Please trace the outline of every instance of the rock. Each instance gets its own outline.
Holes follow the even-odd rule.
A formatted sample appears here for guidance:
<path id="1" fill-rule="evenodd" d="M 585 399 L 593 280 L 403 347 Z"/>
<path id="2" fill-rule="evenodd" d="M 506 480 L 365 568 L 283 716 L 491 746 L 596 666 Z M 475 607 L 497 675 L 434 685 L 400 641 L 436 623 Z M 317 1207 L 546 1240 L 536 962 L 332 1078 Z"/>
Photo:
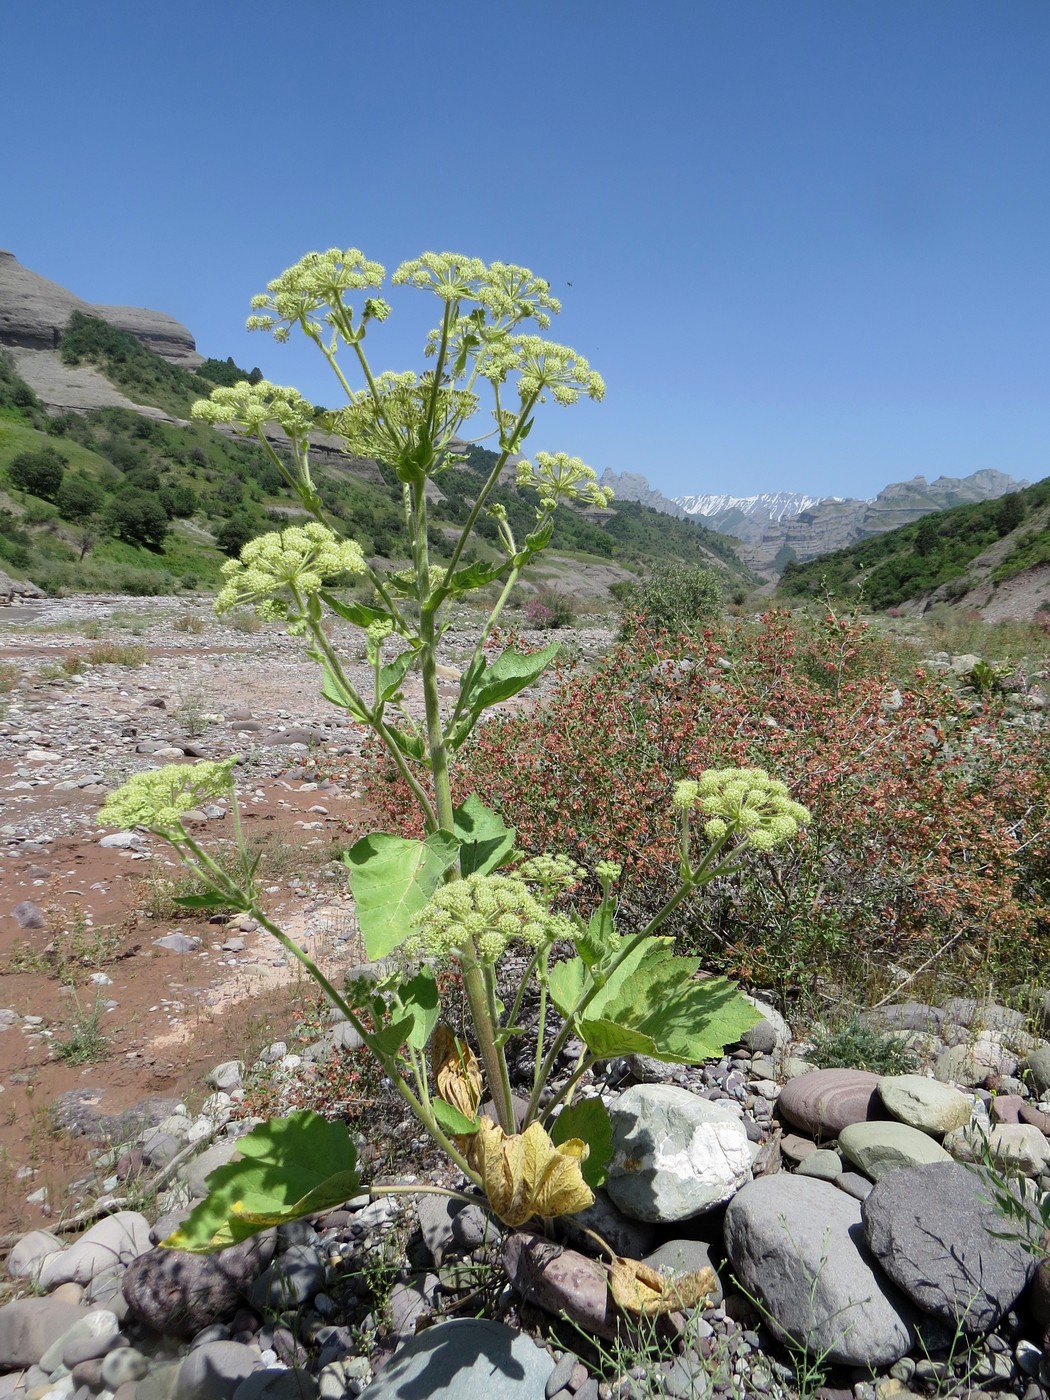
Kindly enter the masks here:
<path id="1" fill-rule="evenodd" d="M 862 1207 L 865 1238 L 884 1271 L 920 1307 L 953 1328 L 958 1324 L 970 1332 L 986 1332 L 994 1328 L 1024 1290 L 1035 1262 L 1016 1241 L 993 1238 L 1004 1224 L 989 1200 L 990 1191 L 980 1174 L 951 1161 L 918 1166 L 889 1173 L 878 1182 Z"/>
<path id="2" fill-rule="evenodd" d="M 662 1085 L 637 1085 L 623 1092 L 610 1106 L 614 1149 L 605 1186 L 611 1199 L 627 1216 L 656 1223 L 672 1222 L 694 1217 L 726 1201 L 751 1175 L 751 1154 L 738 1111 L 707 1101 L 684 1089 Z"/>
<path id="3" fill-rule="evenodd" d="M 1031 1051 L 1026 1058 L 1025 1067 L 1028 1075 L 1039 1097 L 1050 1095 L 1050 1045 L 1042 1045 Z"/>
<path id="4" fill-rule="evenodd" d="M 1008 1170 L 1016 1170 L 1031 1178 L 1050 1167 L 1050 1142 L 1034 1125 L 1018 1123 L 993 1125 L 985 1131 L 975 1127 L 959 1129 L 945 1137 L 944 1147 L 955 1160 L 960 1162 L 981 1163 L 989 1152 L 994 1161 Z"/>
<path id="5" fill-rule="evenodd" d="M 311 1245 L 293 1245 L 288 1249 L 250 1285 L 246 1293 L 249 1303 L 258 1310 L 281 1310 L 308 1302 L 325 1284 L 325 1268 L 316 1248 Z"/>
<path id="6" fill-rule="evenodd" d="M 730 1261 L 743 1286 L 760 1300 L 775 1334 L 804 1346 L 809 1353 L 836 1363 L 863 1367 L 891 1365 L 907 1353 L 916 1340 L 912 1305 L 879 1272 L 861 1237 L 861 1203 L 825 1182 L 781 1174 L 749 1183 L 731 1200 L 725 1215 L 725 1242 Z"/>
<path id="7" fill-rule="evenodd" d="M 110 1310 L 98 1309 L 87 1313 L 82 1312 L 79 1318 L 57 1339 L 48 1347 L 39 1360 L 40 1367 L 50 1373 L 63 1364 L 66 1348 L 77 1342 L 89 1339 L 93 1341 L 114 1339 L 119 1331 L 119 1321 Z"/>
<path id="8" fill-rule="evenodd" d="M 999 1093 L 995 1096 L 989 1105 L 990 1115 L 993 1121 L 1000 1124 L 1009 1123 L 1016 1123 L 1020 1121 L 1020 1110 L 1024 1105 L 1024 1101 L 1020 1095 L 1004 1094 Z"/>
<path id="9" fill-rule="evenodd" d="M 609 1292 L 606 1273 L 598 1261 L 574 1250 L 563 1248 L 540 1236 L 520 1231 L 507 1236 L 503 1248 L 503 1263 L 511 1284 L 526 1302 L 556 1317 L 563 1315 L 587 1333 L 609 1338 L 615 1335 L 620 1313 Z"/>
<path id="10" fill-rule="evenodd" d="M 216 1341 L 201 1346 L 191 1351 L 179 1369 L 173 1392 L 174 1400 L 231 1400 L 241 1382 L 261 1366 L 259 1353 L 255 1348 L 233 1341 Z"/>
<path id="11" fill-rule="evenodd" d="M 540 1400 L 555 1363 L 546 1351 L 536 1346 L 528 1336 L 504 1324 L 481 1319 L 446 1321 L 406 1341 L 362 1395 L 362 1400 L 480 1400 Z"/>
<path id="12" fill-rule="evenodd" d="M 1021 1122 L 1037 1128 L 1044 1136 L 1050 1139 L 1050 1113 L 1046 1113 L 1028 1103 L 1022 1102 L 1018 1115 Z"/>
<path id="13" fill-rule="evenodd" d="M 242 1086 L 244 1070 L 244 1062 L 239 1060 L 230 1060 L 214 1067 L 206 1076 L 205 1083 L 214 1090 L 228 1093 L 233 1090 Z"/>
<path id="14" fill-rule="evenodd" d="M 876 1122 L 851 1124 L 840 1132 L 838 1141 L 840 1152 L 855 1166 L 876 1182 L 889 1171 L 918 1164 L 952 1160 L 949 1153 L 928 1134 L 901 1122 Z"/>
<path id="15" fill-rule="evenodd" d="M 267 1368 L 255 1372 L 242 1381 L 233 1394 L 233 1400 L 315 1400 L 319 1395 L 318 1381 L 308 1372 L 300 1368 Z"/>
<path id="16" fill-rule="evenodd" d="M 12 915 L 18 923 L 20 928 L 24 930 L 40 930 L 46 928 L 46 919 L 42 910 L 30 901 L 22 901 L 12 911 Z"/>
<path id="17" fill-rule="evenodd" d="M 791 1080 L 782 1089 L 778 1102 L 779 1111 L 792 1125 L 809 1133 L 819 1140 L 834 1138 L 849 1124 L 882 1116 L 881 1101 L 877 1095 L 878 1076 L 867 1071 L 833 1068 L 815 1071 Z"/>
<path id="18" fill-rule="evenodd" d="M 878 1089 L 880 1099 L 893 1118 L 925 1133 L 940 1137 L 969 1122 L 973 1108 L 972 1100 L 950 1085 L 919 1075 L 896 1075 L 879 1078 Z"/>
<path id="19" fill-rule="evenodd" d="M 1037 1324 L 1044 1329 L 1050 1329 L 1050 1258 L 1043 1258 L 1037 1264 L 1033 1274 L 1028 1301 L 1029 1310 Z"/>
<path id="20" fill-rule="evenodd" d="M 745 997 L 760 1015 L 762 1019 L 740 1036 L 740 1043 L 756 1054 L 783 1054 L 791 1041 L 791 1030 L 783 1017 L 772 1005 L 744 992 Z"/>
<path id="21" fill-rule="evenodd" d="M 615 1252 L 626 1257 L 640 1258 L 653 1247 L 657 1232 L 653 1224 L 629 1218 L 614 1205 L 604 1187 L 595 1191 L 595 1199 L 592 1205 L 572 1215 L 558 1217 L 554 1223 L 559 1237 L 583 1249 L 593 1246 L 593 1240 L 582 1232 L 592 1230 L 606 1241 Z"/>
<path id="22" fill-rule="evenodd" d="M 231 1161 L 238 1151 L 236 1140 L 225 1140 L 214 1144 L 185 1164 L 178 1172 L 178 1177 L 184 1184 L 191 1199 L 201 1199 L 208 1195 L 207 1179 L 211 1172 Z"/>
<path id="23" fill-rule="evenodd" d="M 17 1279 L 28 1279 L 35 1280 L 46 1256 L 61 1251 L 64 1245 L 58 1237 L 45 1230 L 33 1230 L 26 1234 L 12 1247 L 6 1262 L 6 1270 L 9 1277 Z"/>
<path id="24" fill-rule="evenodd" d="M 150 1370 L 150 1361 L 143 1353 L 132 1347 L 126 1346 L 116 1348 L 108 1353 L 102 1362 L 102 1378 L 106 1386 L 114 1390 L 121 1384 L 141 1380 Z"/>
<path id="25" fill-rule="evenodd" d="M 0 1368 L 13 1370 L 38 1364 L 47 1349 L 85 1315 L 84 1310 L 76 1306 L 50 1298 L 26 1298 L 13 1301 L 0 1307 Z"/>
<path id="26" fill-rule="evenodd" d="M 98 1222 L 68 1249 L 47 1259 L 41 1266 L 39 1278 L 40 1287 L 50 1290 L 64 1282 L 88 1283 L 93 1277 L 116 1264 L 127 1264 L 150 1247 L 148 1221 L 139 1212 L 121 1211 Z"/>
<path id="27" fill-rule="evenodd" d="M 938 1056 L 934 1068 L 936 1078 L 941 1082 L 961 1084 L 971 1087 L 981 1086 L 989 1075 L 1002 1075 L 1006 1068 L 1002 1047 L 996 1041 L 980 1038 L 976 1040 L 951 1046 Z"/>
<path id="28" fill-rule="evenodd" d="M 945 1002 L 943 1010 L 942 1032 L 950 1025 L 994 1033 L 998 1036 L 1008 1038 L 1024 1031 L 1027 1017 L 1025 1013 L 989 1000 L 959 997 L 952 997 Z"/>
<path id="29" fill-rule="evenodd" d="M 395 1284 L 390 1294 L 388 1306 L 391 1326 L 396 1336 L 402 1340 L 419 1330 L 420 1319 L 429 1319 L 434 1309 L 434 1295 L 439 1286 L 439 1278 L 431 1272 L 423 1276 L 416 1276 L 414 1281 L 402 1280 Z"/>
<path id="30" fill-rule="evenodd" d="M 172 933 L 153 940 L 155 946 L 180 954 L 189 954 L 197 951 L 200 945 L 199 939 L 179 933 Z"/>
<path id="31" fill-rule="evenodd" d="M 125 1271 L 122 1287 L 124 1296 L 133 1314 L 158 1333 L 191 1336 L 212 1323 L 232 1316 L 252 1283 L 272 1261 L 276 1242 L 275 1232 L 269 1230 L 212 1255 L 192 1254 L 177 1250 L 154 1248 L 139 1256 Z"/>
<path id="32" fill-rule="evenodd" d="M 891 1030 L 938 1034 L 943 1016 L 942 1010 L 926 1003 L 908 1002 L 888 1005 L 862 1013 L 861 1020 L 864 1025 Z"/>
<path id="33" fill-rule="evenodd" d="M 840 1176 L 843 1170 L 843 1164 L 838 1151 L 827 1149 L 817 1149 L 803 1160 L 796 1169 L 798 1175 L 833 1182 Z"/>

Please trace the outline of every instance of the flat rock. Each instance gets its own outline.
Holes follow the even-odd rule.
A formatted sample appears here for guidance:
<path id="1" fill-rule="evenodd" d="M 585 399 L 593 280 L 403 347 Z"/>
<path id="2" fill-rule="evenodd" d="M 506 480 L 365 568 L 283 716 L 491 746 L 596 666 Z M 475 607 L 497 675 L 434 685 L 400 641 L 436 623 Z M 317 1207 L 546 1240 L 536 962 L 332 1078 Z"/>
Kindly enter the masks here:
<path id="1" fill-rule="evenodd" d="M 951 1085 L 920 1075 L 881 1076 L 878 1083 L 878 1092 L 883 1104 L 893 1118 L 925 1133 L 940 1137 L 968 1123 L 973 1111 L 973 1101 Z"/>
<path id="2" fill-rule="evenodd" d="M 1038 1095 L 1042 1096 L 1050 1093 L 1050 1046 L 1042 1045 L 1031 1051 L 1026 1058 L 1025 1065 L 1027 1072 Z"/>
<path id="3" fill-rule="evenodd" d="M 605 1187 L 612 1201 L 628 1216 L 655 1223 L 669 1223 L 693 1217 L 727 1201 L 751 1175 L 752 1156 L 738 1112 L 674 1086 L 644 1084 L 628 1089 L 609 1105 L 614 1147 Z"/>
<path id="4" fill-rule="evenodd" d="M 306 1303 L 325 1287 L 325 1268 L 316 1248 L 306 1244 L 297 1244 L 290 1247 L 252 1283 L 247 1292 L 248 1302 L 258 1310 L 281 1310 Z"/>
<path id="5" fill-rule="evenodd" d="M 986 1332 L 994 1328 L 1024 1290 L 1036 1262 L 1014 1241 L 994 1238 L 1004 1224 L 989 1200 L 991 1192 L 979 1173 L 954 1162 L 916 1166 L 887 1174 L 878 1182 L 862 1207 L 865 1238 L 884 1271 L 920 1307 L 953 1328 L 958 1324 L 970 1332 Z"/>
<path id="6" fill-rule="evenodd" d="M 45 1258 L 49 1255 L 61 1251 L 64 1247 L 61 1239 L 45 1230 L 39 1229 L 28 1232 L 12 1248 L 6 1260 L 6 1270 L 9 1277 L 17 1279 L 35 1279 Z"/>
<path id="7" fill-rule="evenodd" d="M 913 1307 L 879 1271 L 862 1238 L 860 1202 L 825 1182 L 781 1173 L 753 1181 L 741 1189 L 727 1207 L 724 1226 L 726 1247 L 733 1268 L 744 1287 L 760 1300 L 776 1336 L 803 1345 L 810 1354 L 849 1366 L 890 1366 L 911 1350 L 915 1342 Z"/>
<path id="8" fill-rule="evenodd" d="M 122 1293 L 132 1313 L 158 1333 L 191 1337 L 206 1326 L 232 1316 L 241 1302 L 241 1296 L 273 1258 L 277 1235 L 269 1230 L 239 1244 L 210 1255 L 192 1254 L 177 1250 L 153 1248 L 129 1264 L 122 1281 Z"/>
<path id="9" fill-rule="evenodd" d="M 13 1301 L 0 1307 L 0 1370 L 12 1370 L 37 1365 L 47 1349 L 85 1315 L 84 1310 L 74 1305 L 51 1298 L 26 1298 Z"/>
<path id="10" fill-rule="evenodd" d="M 778 1100 L 779 1110 L 790 1123 L 820 1140 L 834 1138 L 849 1124 L 882 1116 L 882 1106 L 877 1092 L 879 1076 L 863 1070 L 833 1068 L 814 1071 L 790 1080 L 783 1088 Z"/>
<path id="11" fill-rule="evenodd" d="M 540 1400 L 555 1363 L 546 1351 L 536 1346 L 528 1336 L 504 1324 L 482 1319 L 448 1321 L 418 1334 L 401 1346 L 379 1375 L 363 1392 L 363 1400 L 468 1400 Z"/>
<path id="12" fill-rule="evenodd" d="M 900 1122 L 882 1122 L 877 1121 L 852 1124 L 843 1129 L 838 1138 L 839 1151 L 857 1168 L 876 1182 L 889 1172 L 904 1167 L 940 1161 L 951 1162 L 950 1154 L 930 1135 Z"/>

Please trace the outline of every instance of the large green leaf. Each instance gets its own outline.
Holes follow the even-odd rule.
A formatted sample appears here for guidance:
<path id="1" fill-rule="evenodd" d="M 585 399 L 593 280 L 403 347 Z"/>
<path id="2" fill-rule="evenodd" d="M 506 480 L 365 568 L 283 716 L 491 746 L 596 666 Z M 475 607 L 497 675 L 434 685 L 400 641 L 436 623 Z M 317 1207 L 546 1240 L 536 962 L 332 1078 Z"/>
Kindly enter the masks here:
<path id="1" fill-rule="evenodd" d="M 346 710 L 353 718 L 363 723 L 368 721 L 370 717 L 369 713 L 358 701 L 349 689 L 344 685 L 328 663 L 324 662 L 322 666 L 322 694 L 324 698 Z"/>
<path id="2" fill-rule="evenodd" d="M 589 1154 L 580 1167 L 585 1181 L 594 1191 L 604 1183 L 613 1148 L 611 1121 L 607 1109 L 599 1098 L 581 1100 L 562 1111 L 554 1122 L 549 1136 L 556 1146 L 574 1137 L 583 1140 L 589 1146 Z"/>
<path id="3" fill-rule="evenodd" d="M 486 874 L 502 865 L 513 849 L 516 830 L 506 827 L 499 816 L 485 805 L 475 794 L 471 794 L 454 812 L 454 832 L 461 842 L 460 853 L 460 870 L 464 877 L 473 873 Z"/>
<path id="4" fill-rule="evenodd" d="M 436 981 L 430 969 L 424 966 L 416 975 L 400 988 L 400 997 L 403 1011 L 411 1018 L 411 1028 L 407 1036 L 408 1042 L 415 1050 L 423 1050 L 429 1041 L 440 1014 L 440 999 Z"/>
<path id="5" fill-rule="evenodd" d="M 760 1018 L 752 1005 L 724 978 L 695 979 L 699 959 L 674 956 L 670 938 L 648 938 L 637 945 L 589 1002 L 575 1028 L 593 1055 L 601 1059 L 640 1052 L 672 1063 L 699 1063 L 718 1056 Z M 551 969 L 550 988 L 553 1002 L 564 1015 L 570 1014 L 586 985 L 586 970 L 581 958 Z"/>
<path id="6" fill-rule="evenodd" d="M 441 1098 L 435 1097 L 431 1102 L 431 1107 L 438 1124 L 447 1132 L 458 1135 L 469 1135 L 478 1132 L 478 1120 L 467 1116 Z"/>
<path id="7" fill-rule="evenodd" d="M 338 1206 L 355 1194 L 359 1185 L 355 1146 L 344 1124 L 329 1122 L 311 1111 L 301 1111 L 286 1118 L 267 1121 L 237 1142 L 242 1159 L 217 1168 L 207 1177 L 208 1195 L 177 1230 L 162 1242 L 165 1247 L 196 1253 L 207 1253 L 230 1246 L 262 1230 Z"/>
<path id="8" fill-rule="evenodd" d="M 391 700 L 399 693 L 406 674 L 417 655 L 417 651 L 409 647 L 390 662 L 380 667 L 377 683 L 377 703 Z"/>
<path id="9" fill-rule="evenodd" d="M 319 596 L 330 610 L 343 619 L 363 629 L 367 628 L 372 622 L 386 619 L 388 615 L 386 611 L 364 605 L 358 602 L 343 602 L 326 590 L 322 590 Z"/>
<path id="10" fill-rule="evenodd" d="M 474 681 L 467 698 L 467 703 L 474 714 L 512 697 L 536 680 L 553 660 L 559 649 L 559 643 L 553 643 L 541 650 L 530 653 L 519 653 L 510 648 L 504 651 L 496 661 L 486 667 Z"/>
<path id="11" fill-rule="evenodd" d="M 450 832 L 436 832 L 420 842 L 384 833 L 373 833 L 357 842 L 342 858 L 350 873 L 349 880 L 368 957 L 373 960 L 386 956 L 403 942 L 411 933 L 413 916 L 424 906 L 457 856 L 460 841 Z"/>

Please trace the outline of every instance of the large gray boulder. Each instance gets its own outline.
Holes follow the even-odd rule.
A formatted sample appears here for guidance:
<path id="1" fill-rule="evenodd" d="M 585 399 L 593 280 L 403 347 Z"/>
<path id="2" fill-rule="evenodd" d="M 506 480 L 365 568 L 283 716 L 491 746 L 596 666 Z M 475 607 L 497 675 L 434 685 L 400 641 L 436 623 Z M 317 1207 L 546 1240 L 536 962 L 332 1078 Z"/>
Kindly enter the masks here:
<path id="1" fill-rule="evenodd" d="M 887 1174 L 876 1185 L 862 1206 L 865 1237 L 880 1266 L 917 1305 L 954 1328 L 958 1324 L 970 1332 L 986 1332 L 994 1328 L 1024 1290 L 1036 1262 L 1017 1241 L 994 1238 L 1005 1224 L 990 1202 L 991 1192 L 982 1175 L 955 1162 L 915 1166 Z"/>
<path id="2" fill-rule="evenodd" d="M 44 1259 L 39 1270 L 38 1279 L 41 1288 L 50 1291 L 67 1282 L 87 1284 L 96 1276 L 118 1264 L 127 1264 L 150 1248 L 149 1223 L 139 1212 L 120 1211 L 99 1221 L 71 1246 Z"/>
<path id="3" fill-rule="evenodd" d="M 861 1228 L 861 1204 L 825 1181 L 781 1173 L 757 1179 L 742 1188 L 728 1205 L 724 1224 L 726 1252 L 742 1286 L 758 1299 L 774 1334 L 804 1347 L 810 1355 L 848 1366 L 890 1366 L 910 1351 L 915 1342 L 914 1311 L 910 1303 L 878 1269 L 865 1244 Z"/>
<path id="4" fill-rule="evenodd" d="M 738 1112 L 674 1086 L 641 1083 L 626 1090 L 610 1106 L 613 1148 L 605 1189 L 617 1207 L 629 1217 L 656 1223 L 676 1222 L 702 1214 L 729 1199 L 751 1176 L 752 1157 L 746 1134 Z"/>
<path id="5" fill-rule="evenodd" d="M 9 1302 L 0 1308 L 0 1372 L 19 1369 L 36 1365 L 47 1350 L 75 1324 L 87 1315 L 84 1310 L 72 1304 L 52 1298 L 25 1298 Z"/>

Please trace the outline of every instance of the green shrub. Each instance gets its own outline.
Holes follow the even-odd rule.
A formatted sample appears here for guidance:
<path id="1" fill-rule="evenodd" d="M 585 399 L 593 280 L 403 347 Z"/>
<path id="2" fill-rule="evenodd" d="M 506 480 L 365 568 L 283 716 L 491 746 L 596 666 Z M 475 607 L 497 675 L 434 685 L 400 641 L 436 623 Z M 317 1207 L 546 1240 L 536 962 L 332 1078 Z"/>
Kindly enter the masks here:
<path id="1" fill-rule="evenodd" d="M 54 501 L 62 485 L 65 468 L 65 459 L 55 448 L 46 447 L 38 451 L 21 453 L 12 460 L 8 468 L 8 476 L 13 486 L 49 501 Z"/>
<path id="2" fill-rule="evenodd" d="M 714 572 L 701 565 L 686 565 L 673 561 L 657 566 L 646 580 L 629 588 L 623 601 L 622 628 L 625 635 L 632 634 L 641 623 L 650 631 L 665 631 L 675 633 L 690 633 L 718 614 L 721 606 L 721 585 Z"/>

